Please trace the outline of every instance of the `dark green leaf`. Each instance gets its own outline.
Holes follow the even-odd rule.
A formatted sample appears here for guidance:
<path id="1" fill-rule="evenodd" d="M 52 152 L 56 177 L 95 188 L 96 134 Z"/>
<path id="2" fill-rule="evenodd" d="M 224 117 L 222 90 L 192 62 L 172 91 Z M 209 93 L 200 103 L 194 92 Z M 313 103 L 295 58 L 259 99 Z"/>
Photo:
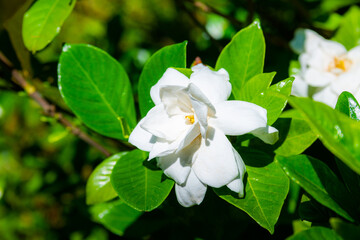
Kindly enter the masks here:
<path id="1" fill-rule="evenodd" d="M 244 198 L 238 198 L 233 192 L 226 188 L 214 189 L 215 193 L 228 202 L 244 211 L 259 224 L 271 233 L 274 233 L 274 227 L 279 217 L 282 206 L 289 190 L 289 180 L 278 165 L 272 162 L 272 157 L 261 152 L 253 151 L 242 149 L 240 154 L 246 165 L 247 174 Z"/>
<path id="2" fill-rule="evenodd" d="M 100 164 L 97 166 L 90 176 L 87 182 L 86 187 L 86 204 L 92 204 L 104 202 L 112 199 L 116 197 L 117 195 L 112 186 L 110 181 L 110 177 L 113 169 L 117 161 L 128 152 L 121 152 L 110 157 L 106 159 Z"/>
<path id="3" fill-rule="evenodd" d="M 334 211 L 341 216 L 350 221 L 354 221 L 349 213 L 343 209 L 350 209 L 353 205 L 351 202 L 351 198 L 345 187 L 327 165 L 321 162 L 321 161 L 305 155 L 299 155 L 290 157 L 276 156 L 277 161 L 287 175 L 294 181 L 307 191 L 315 200 Z"/>
<path id="4" fill-rule="evenodd" d="M 301 232 L 295 235 L 288 237 L 286 240 L 332 240 L 342 240 L 342 238 L 336 234 L 333 230 L 323 227 L 313 227 L 309 229 Z"/>
<path id="5" fill-rule="evenodd" d="M 359 240 L 360 238 L 360 226 L 348 223 L 338 218 L 331 218 L 330 220 L 330 224 L 334 231 L 345 240 Z"/>
<path id="6" fill-rule="evenodd" d="M 166 198 L 172 189 L 174 182 L 168 179 L 164 178 L 161 170 L 151 170 L 144 166 L 144 161 L 147 157 L 146 153 L 139 150 L 133 150 L 122 157 L 121 161 L 118 161 L 113 170 L 111 177 L 111 182 L 115 190 L 123 201 L 130 206 L 141 211 L 150 211 L 158 207 Z"/>
<path id="7" fill-rule="evenodd" d="M 232 86 L 232 92 L 235 98 L 236 99 L 240 99 L 240 91 L 246 82 L 256 75 L 262 73 L 263 71 L 265 52 L 265 43 L 263 34 L 259 22 L 255 20 L 252 24 L 238 32 L 233 38 L 231 42 L 223 49 L 216 63 L 216 70 L 223 68 L 229 73 Z"/>
<path id="8" fill-rule="evenodd" d="M 106 203 L 102 203 L 92 206 L 90 209 L 91 214 L 95 221 L 102 223 L 104 226 L 114 233 L 119 235 L 123 235 L 125 231 L 131 224 L 135 222 L 142 213 L 128 206 L 124 203 L 119 200 L 112 202 Z"/>
<path id="9" fill-rule="evenodd" d="M 37 0 L 33 6 L 25 13 L 23 21 L 23 27 L 22 31 L 24 43 L 28 50 L 35 52 L 42 49 L 50 43 L 53 39 L 60 31 L 62 25 L 71 12 L 75 5 L 76 0 Z"/>
<path id="10" fill-rule="evenodd" d="M 145 116 L 146 114 L 154 105 L 150 96 L 150 90 L 153 85 L 155 85 L 165 72 L 167 68 L 173 67 L 174 68 L 186 68 L 186 48 L 187 42 L 185 42 L 164 47 L 152 55 L 145 65 L 140 76 L 138 90 L 140 111 L 142 116 Z"/>
<path id="11" fill-rule="evenodd" d="M 105 52 L 93 46 L 80 44 L 70 45 L 66 44 L 60 58 L 58 69 L 59 83 L 59 89 L 66 103 L 77 116 L 90 128 L 106 136 L 119 139 L 126 139 L 130 133 L 131 129 L 135 127 L 136 121 L 134 102 L 130 83 L 127 74 L 121 65 L 114 59 Z"/>

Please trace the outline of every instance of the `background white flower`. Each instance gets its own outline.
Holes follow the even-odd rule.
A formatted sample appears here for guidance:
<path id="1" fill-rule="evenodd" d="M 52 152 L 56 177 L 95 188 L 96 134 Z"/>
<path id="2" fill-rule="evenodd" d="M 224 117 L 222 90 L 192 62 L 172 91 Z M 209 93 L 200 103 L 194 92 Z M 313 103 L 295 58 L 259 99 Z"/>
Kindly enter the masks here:
<path id="1" fill-rule="evenodd" d="M 301 29 L 297 31 L 295 38 L 291 44 L 294 50 L 300 52 L 299 60 L 301 67 L 300 71 L 295 75 L 295 79 L 292 90 L 292 94 L 296 96 L 312 97 L 314 100 L 322 102 L 334 108 L 338 97 L 343 91 L 347 91 L 351 93 L 358 99 L 360 99 L 360 46 L 354 48 L 349 51 L 346 50 L 344 46 L 337 42 L 325 39 L 315 32 L 308 29 Z"/>
<path id="2" fill-rule="evenodd" d="M 228 74 L 223 68 L 216 72 L 200 64 L 192 68 L 193 72 L 190 79 L 175 69 L 169 67 L 157 84 L 152 87 L 150 94 L 155 105 L 138 124 L 130 136 L 128 141 L 143 151 L 149 151 L 149 159 L 157 158 L 158 165 L 168 177 L 172 178 L 176 183 L 175 189 L 177 198 L 180 204 L 186 207 L 201 203 L 206 193 L 207 185 L 217 188 L 225 186 L 242 196 L 244 192 L 243 179 L 245 171 L 245 166 L 240 156 L 231 144 L 225 135 L 239 135 L 251 133 L 260 138 L 267 143 L 273 144 L 278 138 L 278 131 L 274 128 L 267 125 L 267 113 L 265 109 L 255 104 L 241 101 L 226 101 L 232 92 Z"/>

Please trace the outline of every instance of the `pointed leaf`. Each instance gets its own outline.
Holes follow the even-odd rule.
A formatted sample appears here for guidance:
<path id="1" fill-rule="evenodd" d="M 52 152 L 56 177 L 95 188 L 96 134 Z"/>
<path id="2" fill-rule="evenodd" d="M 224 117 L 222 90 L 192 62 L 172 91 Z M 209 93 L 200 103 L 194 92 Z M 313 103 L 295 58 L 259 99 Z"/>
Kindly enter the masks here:
<path id="1" fill-rule="evenodd" d="M 301 112 L 304 118 L 315 133 L 319 135 L 319 138 L 330 151 L 339 158 L 353 170 L 359 174 L 360 174 L 360 122 L 351 119 L 342 113 L 322 103 L 316 102 L 307 98 L 302 98 L 290 97 L 289 100 L 290 104 Z"/>
<path id="2" fill-rule="evenodd" d="M 350 209 L 354 205 L 350 200 L 351 198 L 345 187 L 327 165 L 316 159 L 305 155 L 299 155 L 297 156 L 286 157 L 280 156 L 275 156 L 278 163 L 289 177 L 303 188 L 316 200 L 323 205 L 329 208 L 341 216 L 352 222 L 353 220 L 349 213 L 343 209 Z"/>
<path id="3" fill-rule="evenodd" d="M 37 0 L 33 6 L 25 13 L 23 21 L 23 27 L 22 31 L 24 43 L 28 50 L 35 52 L 42 49 L 50 43 L 53 39 L 60 31 L 62 25 L 71 12 L 75 5 L 76 0 Z"/>
<path id="4" fill-rule="evenodd" d="M 262 73 L 255 76 L 245 83 L 243 87 L 240 89 L 239 94 L 239 98 L 238 100 L 250 102 L 260 94 L 268 89 L 276 73 L 274 72 L 270 72 L 272 73 Z"/>
<path id="5" fill-rule="evenodd" d="M 74 44 L 72 45 L 66 44 L 63 49 L 58 68 L 58 82 L 60 91 L 66 103 L 77 116 L 90 128 L 106 136 L 119 139 L 126 139 L 130 133 L 131 128 L 135 127 L 136 121 L 134 102 L 130 83 L 127 74 L 121 65 L 114 59 L 105 52 L 93 46 L 81 44 Z"/>
<path id="6" fill-rule="evenodd" d="M 121 152 L 110 157 L 106 159 L 100 164 L 97 166 L 90 176 L 87 182 L 86 187 L 86 204 L 92 204 L 104 202 L 114 198 L 118 195 L 113 188 L 110 181 L 110 177 L 113 169 L 117 161 L 128 152 Z"/>
<path id="7" fill-rule="evenodd" d="M 186 50 L 187 40 L 182 43 L 176 44 L 164 47 L 153 54 L 147 62 L 144 67 L 141 73 L 138 86 L 139 104 L 141 115 L 145 116 L 148 111 L 154 106 L 154 104 L 150 96 L 150 90 L 153 85 L 155 85 L 165 72 L 167 68 L 173 67 L 174 68 L 186 68 Z"/>
<path id="8" fill-rule="evenodd" d="M 359 104 L 354 96 L 350 93 L 346 91 L 341 93 L 338 99 L 335 109 L 339 110 L 339 111 L 344 113 L 350 117 L 351 119 L 360 120 L 360 108 Z"/>
<path id="9" fill-rule="evenodd" d="M 259 22 L 255 20 L 252 24 L 238 32 L 231 41 L 222 51 L 216 63 L 216 71 L 223 67 L 229 73 L 232 86 L 232 92 L 236 100 L 240 98 L 240 91 L 246 82 L 256 75 L 262 73 L 263 71 L 265 52 L 265 43 L 263 34 Z"/>
<path id="10" fill-rule="evenodd" d="M 243 149 L 240 154 L 246 164 L 247 175 L 245 190 L 245 198 L 238 198 L 233 192 L 226 188 L 214 189 L 215 193 L 228 202 L 244 211 L 260 225 L 272 233 L 274 232 L 274 227 L 279 217 L 282 206 L 289 190 L 289 180 L 278 165 L 272 162 L 272 157 L 261 152 L 250 152 L 249 150 Z"/>
<path id="11" fill-rule="evenodd" d="M 90 210 L 91 214 L 95 221 L 102 223 L 104 226 L 112 232 L 119 235 L 123 235 L 126 229 L 140 217 L 142 213 L 130 207 L 121 201 L 119 200 L 114 202 L 102 203 L 98 204 L 91 207 Z"/>
<path id="12" fill-rule="evenodd" d="M 170 192 L 174 184 L 174 182 L 168 179 L 163 179 L 163 174 L 161 170 L 151 170 L 144 166 L 144 162 L 147 158 L 147 153 L 137 150 L 133 150 L 122 157 L 121 161 L 118 161 L 113 170 L 111 177 L 111 182 L 115 190 L 123 201 L 130 206 L 140 211 L 150 211 L 158 207 L 166 198 Z"/>
<path id="13" fill-rule="evenodd" d="M 313 227 L 309 229 L 301 232 L 295 235 L 288 237 L 286 240 L 332 240 L 342 240 L 342 238 L 336 234 L 333 230 L 323 227 Z"/>

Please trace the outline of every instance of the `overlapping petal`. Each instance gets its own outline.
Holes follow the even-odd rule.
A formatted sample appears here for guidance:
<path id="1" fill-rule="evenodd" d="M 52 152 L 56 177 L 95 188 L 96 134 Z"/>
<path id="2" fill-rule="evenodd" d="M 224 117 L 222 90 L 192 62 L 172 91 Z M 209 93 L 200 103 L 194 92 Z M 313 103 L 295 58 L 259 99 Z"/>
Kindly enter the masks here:
<path id="1" fill-rule="evenodd" d="M 142 128 L 141 125 L 144 121 L 144 119 L 142 119 L 137 125 L 130 135 L 128 140 L 131 144 L 144 151 L 151 151 L 151 150 L 153 147 L 154 143 L 156 143 L 156 137 L 147 131 Z"/>
<path id="2" fill-rule="evenodd" d="M 186 182 L 185 183 L 181 185 L 177 184 L 175 186 L 175 190 L 178 202 L 183 206 L 185 207 L 189 207 L 195 205 L 195 204 L 199 205 L 203 200 L 204 199 L 207 188 L 207 186 L 200 181 L 195 174 L 193 170 L 191 170 Z"/>

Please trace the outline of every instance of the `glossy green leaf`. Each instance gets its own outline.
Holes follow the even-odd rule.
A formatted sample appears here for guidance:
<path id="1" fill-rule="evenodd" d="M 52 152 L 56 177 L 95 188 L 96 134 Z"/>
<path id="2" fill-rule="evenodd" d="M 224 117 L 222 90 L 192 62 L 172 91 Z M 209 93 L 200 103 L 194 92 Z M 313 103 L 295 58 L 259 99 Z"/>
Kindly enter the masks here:
<path id="1" fill-rule="evenodd" d="M 155 85 L 165 72 L 167 68 L 173 67 L 174 68 L 186 68 L 186 50 L 187 40 L 182 43 L 176 44 L 164 47 L 152 55 L 145 65 L 142 71 L 140 76 L 138 88 L 139 102 L 140 112 L 142 116 L 145 116 L 148 111 L 154 106 L 154 104 L 150 96 L 150 90 L 153 85 Z"/>
<path id="2" fill-rule="evenodd" d="M 92 204 L 104 202 L 114 198 L 118 195 L 113 188 L 110 181 L 110 177 L 113 169 L 117 161 L 128 152 L 121 152 L 110 157 L 106 159 L 100 164 L 97 166 L 90 176 L 87 182 L 86 187 L 86 204 Z"/>
<path id="3" fill-rule="evenodd" d="M 222 51 L 216 63 L 216 70 L 223 68 L 229 73 L 232 86 L 232 92 L 236 100 L 240 98 L 240 91 L 246 82 L 256 75 L 262 73 L 263 71 L 265 52 L 265 43 L 263 34 L 259 22 L 255 20 L 252 24 L 238 32 L 231 41 Z"/>
<path id="4" fill-rule="evenodd" d="M 119 235 L 123 235 L 126 229 L 138 219 L 142 214 L 142 213 L 130 207 L 124 203 L 120 200 L 112 202 L 98 204 L 91 207 L 90 210 L 92 216 L 94 220 L 101 223 L 108 229 L 114 233 Z"/>
<path id="5" fill-rule="evenodd" d="M 245 190 L 245 198 L 238 198 L 238 196 L 227 188 L 214 189 L 215 193 L 222 198 L 236 207 L 244 211 L 260 225 L 272 233 L 274 232 L 274 227 L 279 217 L 282 206 L 289 190 L 289 180 L 280 167 L 276 163 L 272 162 L 272 157 L 267 154 L 260 152 L 243 149 L 239 152 L 246 165 L 247 174 Z"/>
<path id="6" fill-rule="evenodd" d="M 259 95 L 268 89 L 276 73 L 274 72 L 270 72 L 272 73 L 263 73 L 256 75 L 246 82 L 239 92 L 239 96 L 238 100 L 250 102 Z"/>
<path id="7" fill-rule="evenodd" d="M 358 225 L 351 224 L 342 220 L 338 218 L 331 218 L 330 220 L 330 224 L 331 226 L 337 234 L 346 240 L 356 240 L 360 239 L 360 226 Z"/>
<path id="8" fill-rule="evenodd" d="M 291 122 L 289 131 L 287 136 L 285 140 L 281 146 L 277 149 L 276 149 L 275 153 L 279 155 L 286 156 L 296 155 L 301 153 L 307 149 L 308 147 L 312 145 L 312 143 L 319 137 L 313 131 L 306 121 L 301 119 L 292 119 Z"/>
<path id="9" fill-rule="evenodd" d="M 106 136 L 119 139 L 126 139 L 129 135 L 131 130 L 136 124 L 136 120 L 134 103 L 131 86 L 127 75 L 122 66 L 114 59 L 105 52 L 95 47 L 89 45 L 79 44 L 70 45 L 66 44 L 63 49 L 58 68 L 58 82 L 60 91 L 66 103 L 77 116 L 90 128 Z"/>
<path id="10" fill-rule="evenodd" d="M 339 42 L 342 44 L 349 50 L 359 45 L 360 37 L 360 8 L 356 6 L 352 6 L 344 16 L 344 17 L 340 26 L 333 39 L 334 40 Z"/>
<path id="11" fill-rule="evenodd" d="M 342 238 L 336 234 L 333 230 L 323 227 L 313 227 L 309 229 L 296 234 L 287 238 L 286 240 L 342 240 Z"/>
<path id="12" fill-rule="evenodd" d="M 150 211 L 158 207 L 166 198 L 172 189 L 174 182 L 166 178 L 163 178 L 163 174 L 161 170 L 152 170 L 143 165 L 147 163 L 147 153 L 137 150 L 133 150 L 122 157 L 121 161 L 118 161 L 113 170 L 111 177 L 111 181 L 112 185 L 119 196 L 125 203 L 134 208 L 141 211 Z"/>
<path id="13" fill-rule="evenodd" d="M 271 125 L 276 121 L 282 112 L 285 107 L 287 103 L 287 99 L 286 97 L 290 95 L 293 81 L 294 81 L 294 78 L 290 77 L 273 85 L 268 89 L 264 92 L 252 100 L 252 102 L 266 109 L 267 111 L 268 124 Z"/>
<path id="14" fill-rule="evenodd" d="M 60 31 L 62 25 L 71 12 L 75 5 L 76 0 L 37 0 L 33 6 L 25 13 L 23 21 L 23 27 L 22 31 L 24 43 L 28 50 L 35 52 L 42 49 L 47 46 Z"/>
<path id="15" fill-rule="evenodd" d="M 289 101 L 292 106 L 297 109 L 303 114 L 304 120 L 306 120 L 315 133 L 319 135 L 319 138 L 330 151 L 339 158 L 353 170 L 359 174 L 360 174 L 360 123 L 351 119 L 342 113 L 322 103 L 316 102 L 307 98 L 302 98 L 290 97 Z"/>
<path id="16" fill-rule="evenodd" d="M 345 91 L 346 92 L 341 93 L 336 104 L 336 105 L 335 109 L 339 110 L 339 111 L 344 113 L 352 119 L 359 120 L 360 120 L 360 108 L 359 104 L 354 96 L 350 93 Z"/>
<path id="17" fill-rule="evenodd" d="M 279 164 L 290 178 L 298 184 L 316 200 L 323 205 L 329 208 L 341 216 L 352 222 L 353 220 L 349 213 L 343 209 L 350 209 L 353 205 L 351 202 L 351 198 L 345 187 L 327 165 L 322 162 L 321 161 L 305 155 L 300 155 L 288 157 L 278 156 L 275 157 Z"/>

